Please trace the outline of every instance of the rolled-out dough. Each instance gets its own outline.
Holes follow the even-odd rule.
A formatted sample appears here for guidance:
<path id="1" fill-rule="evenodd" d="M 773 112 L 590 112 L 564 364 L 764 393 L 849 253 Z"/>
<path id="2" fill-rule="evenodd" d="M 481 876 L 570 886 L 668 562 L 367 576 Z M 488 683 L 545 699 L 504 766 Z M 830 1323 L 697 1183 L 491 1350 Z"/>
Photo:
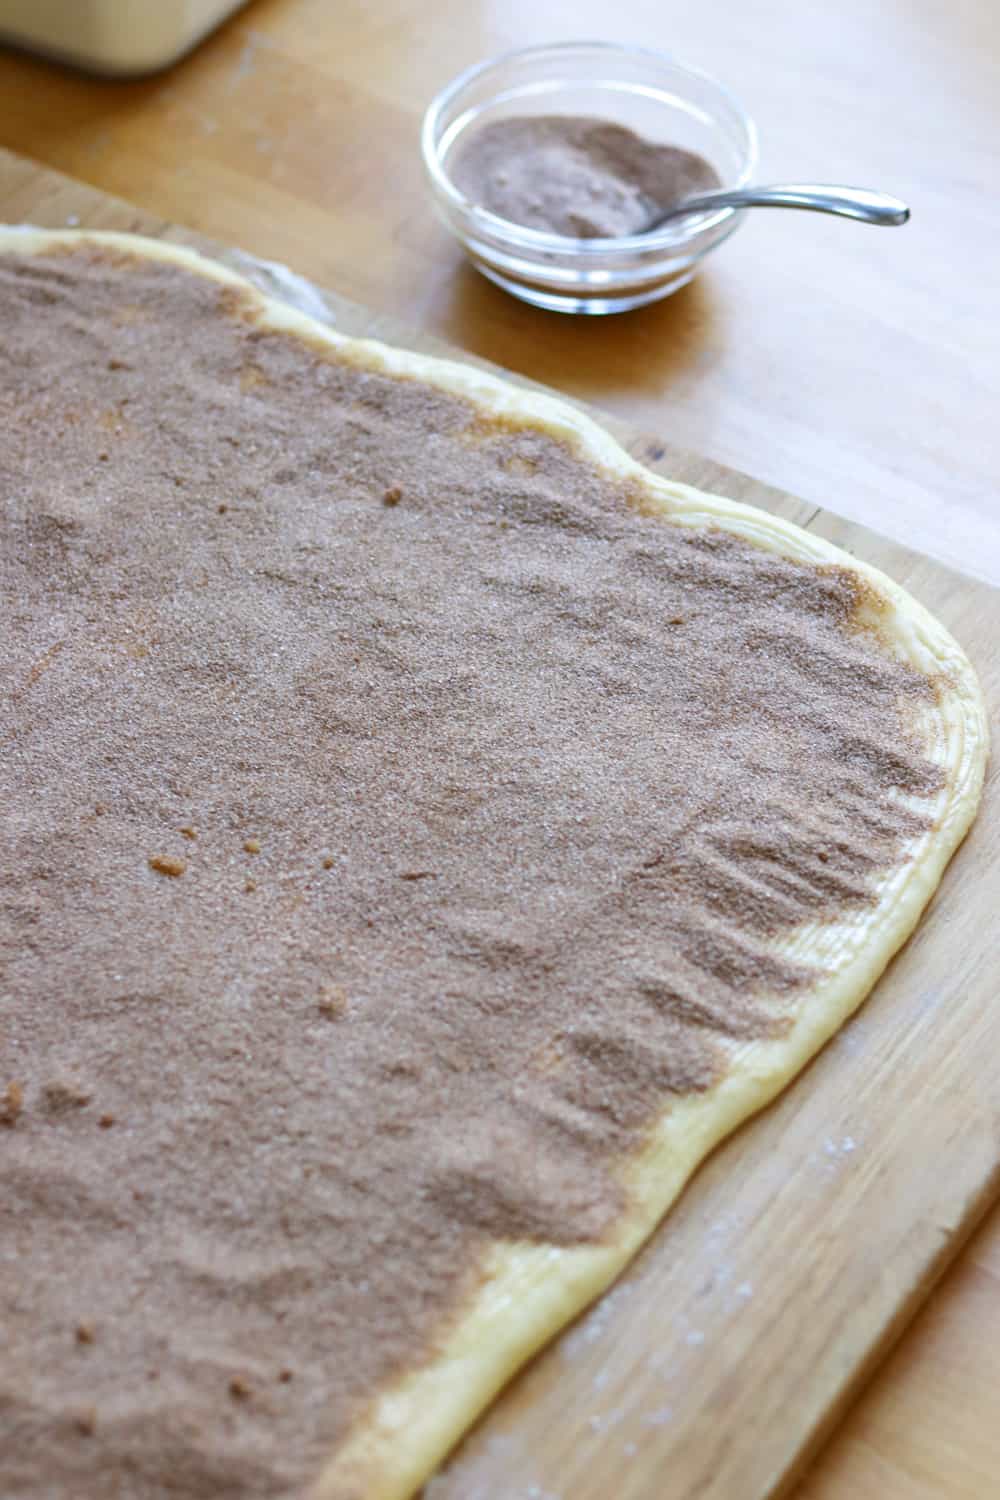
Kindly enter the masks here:
<path id="1" fill-rule="evenodd" d="M 763 551 L 806 563 L 848 569 L 869 587 L 883 649 L 938 685 L 921 710 L 919 730 L 925 754 L 941 769 L 941 787 L 928 804 L 932 824 L 913 836 L 902 858 L 878 876 L 876 899 L 869 906 L 844 912 L 842 919 L 809 924 L 776 945 L 788 959 L 821 971 L 786 1033 L 733 1046 L 726 1073 L 708 1090 L 670 1101 L 639 1148 L 618 1169 L 627 1205 L 610 1232 L 592 1244 L 493 1243 L 482 1257 L 474 1291 L 427 1358 L 377 1394 L 325 1466 L 313 1489 L 314 1500 L 408 1500 L 468 1426 L 521 1364 L 612 1282 L 661 1219 L 695 1168 L 716 1143 L 780 1092 L 868 994 L 891 956 L 909 935 L 976 812 L 986 757 L 986 716 L 974 672 L 949 633 L 893 581 L 804 530 L 760 511 L 665 480 L 636 464 L 597 424 L 569 406 L 474 368 L 364 341 L 351 340 L 252 290 L 241 277 L 185 248 L 121 235 L 0 230 L 0 253 L 41 255 L 84 242 L 169 264 L 239 290 L 257 328 L 284 332 L 373 371 L 405 378 L 467 399 L 511 426 L 540 427 L 598 468 L 635 486 L 645 511 L 661 514 L 664 525 L 688 529 L 716 528 Z M 350 1358 L 349 1351 L 331 1351 L 331 1358 Z"/>

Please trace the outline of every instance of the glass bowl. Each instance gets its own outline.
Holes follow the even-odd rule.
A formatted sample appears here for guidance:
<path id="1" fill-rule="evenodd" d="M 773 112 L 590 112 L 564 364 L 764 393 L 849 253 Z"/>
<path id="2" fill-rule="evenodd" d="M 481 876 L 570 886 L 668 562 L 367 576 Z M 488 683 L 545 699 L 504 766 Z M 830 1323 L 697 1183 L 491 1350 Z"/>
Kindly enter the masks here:
<path id="1" fill-rule="evenodd" d="M 708 75 L 657 51 L 609 43 L 577 42 L 515 50 L 469 68 L 447 85 L 430 104 L 422 125 L 422 154 L 438 214 L 482 273 L 515 296 L 542 308 L 581 314 L 604 314 L 632 309 L 668 295 L 690 281 L 704 257 L 738 228 L 745 212 L 726 209 L 684 217 L 650 233 L 613 238 L 576 239 L 519 226 L 475 204 L 454 186 L 448 164 L 466 131 L 512 116 L 565 114 L 594 116 L 628 127 L 646 139 L 698 152 L 712 164 L 724 187 L 743 186 L 750 180 L 757 158 L 756 131 L 750 118 L 724 87 Z"/>

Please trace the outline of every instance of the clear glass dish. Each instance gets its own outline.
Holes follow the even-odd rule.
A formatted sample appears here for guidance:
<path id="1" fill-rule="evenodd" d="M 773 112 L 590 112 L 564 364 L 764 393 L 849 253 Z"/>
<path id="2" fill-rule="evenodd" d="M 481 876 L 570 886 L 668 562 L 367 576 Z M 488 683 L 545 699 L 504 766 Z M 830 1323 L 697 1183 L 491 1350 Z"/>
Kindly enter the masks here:
<path id="1" fill-rule="evenodd" d="M 591 315 L 625 311 L 666 296 L 690 281 L 704 257 L 738 228 L 744 213 L 730 209 L 686 217 L 651 233 L 611 239 L 573 239 L 519 226 L 492 213 L 466 198 L 451 181 L 448 164 L 465 132 L 510 116 L 565 114 L 595 116 L 626 126 L 649 140 L 697 151 L 713 165 L 724 187 L 743 186 L 750 180 L 757 158 L 756 131 L 750 118 L 724 87 L 708 75 L 656 51 L 608 43 L 582 42 L 521 49 L 474 66 L 449 83 L 430 104 L 422 125 L 422 154 L 438 213 L 481 272 L 514 295 L 541 308 Z"/>

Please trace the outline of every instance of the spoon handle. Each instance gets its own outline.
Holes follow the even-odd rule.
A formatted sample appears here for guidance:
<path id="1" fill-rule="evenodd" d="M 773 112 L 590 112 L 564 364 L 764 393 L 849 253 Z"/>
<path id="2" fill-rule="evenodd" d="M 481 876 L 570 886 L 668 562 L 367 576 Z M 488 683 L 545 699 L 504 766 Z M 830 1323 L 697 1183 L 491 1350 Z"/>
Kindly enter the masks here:
<path id="1" fill-rule="evenodd" d="M 883 192 L 846 186 L 818 184 L 783 184 L 770 186 L 752 186 L 730 190 L 720 190 L 687 197 L 673 209 L 669 217 L 679 213 L 705 212 L 725 207 L 774 207 L 795 208 L 841 216 L 876 225 L 901 225 L 909 219 L 909 208 L 900 200 Z"/>

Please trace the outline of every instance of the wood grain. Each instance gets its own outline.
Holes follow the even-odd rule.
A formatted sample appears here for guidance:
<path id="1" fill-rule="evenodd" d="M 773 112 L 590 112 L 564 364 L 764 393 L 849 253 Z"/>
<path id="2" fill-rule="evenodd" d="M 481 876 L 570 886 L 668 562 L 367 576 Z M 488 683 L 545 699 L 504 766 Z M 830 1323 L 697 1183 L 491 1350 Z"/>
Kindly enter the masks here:
<path id="1" fill-rule="evenodd" d="M 658 1497 L 721 1496 L 734 1500 L 775 1492 L 824 1433 L 955 1249 L 994 1189 L 1000 1142 L 1000 1095 L 991 1075 L 991 985 L 984 939 L 996 893 L 986 877 L 997 856 L 995 773 L 987 813 L 958 857 L 933 912 L 870 1006 L 779 1105 L 717 1153 L 625 1286 L 521 1379 L 432 1492 L 436 1500 L 513 1500 L 514 1495 Z M 950 1298 L 933 1303 L 799 1492 L 804 1500 L 828 1500 L 844 1492 L 919 1500 L 989 1494 L 1000 1463 L 993 1413 L 997 1374 L 995 1282 L 1000 1272 L 997 1229 L 983 1234 L 958 1268 Z M 1000 696 L 1000 673 L 995 648 L 998 596 L 778 492 L 611 422 L 643 459 L 688 481 L 780 510 L 886 566 L 946 620 L 969 646 L 993 702 Z M 0 215 L 57 226 L 71 220 L 193 239 L 150 217 L 7 157 L 0 162 Z M 337 326 L 428 347 L 436 342 L 333 296 Z M 229 235 L 262 250 L 246 232 Z"/>

